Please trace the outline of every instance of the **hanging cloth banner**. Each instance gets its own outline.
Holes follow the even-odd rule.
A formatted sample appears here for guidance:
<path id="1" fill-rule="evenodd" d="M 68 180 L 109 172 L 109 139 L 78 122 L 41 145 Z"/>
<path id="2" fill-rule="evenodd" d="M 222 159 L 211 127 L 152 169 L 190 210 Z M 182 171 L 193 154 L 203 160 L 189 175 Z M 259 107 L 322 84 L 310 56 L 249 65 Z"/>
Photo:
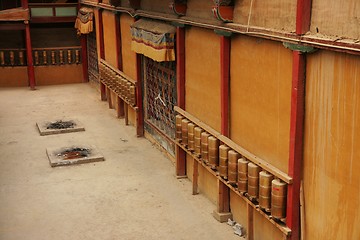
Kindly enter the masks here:
<path id="1" fill-rule="evenodd" d="M 154 60 L 159 62 L 168 61 L 175 61 L 175 53 L 174 46 L 176 29 L 174 26 L 159 21 L 140 19 L 131 25 L 131 34 L 132 40 L 131 45 L 131 49 L 137 53 L 142 54 Z"/>
<path id="2" fill-rule="evenodd" d="M 77 29 L 77 33 L 78 35 L 83 34 L 88 34 L 93 31 L 93 12 L 92 8 L 89 8 L 83 7 L 79 9 L 77 17 L 75 23 L 75 28 Z"/>

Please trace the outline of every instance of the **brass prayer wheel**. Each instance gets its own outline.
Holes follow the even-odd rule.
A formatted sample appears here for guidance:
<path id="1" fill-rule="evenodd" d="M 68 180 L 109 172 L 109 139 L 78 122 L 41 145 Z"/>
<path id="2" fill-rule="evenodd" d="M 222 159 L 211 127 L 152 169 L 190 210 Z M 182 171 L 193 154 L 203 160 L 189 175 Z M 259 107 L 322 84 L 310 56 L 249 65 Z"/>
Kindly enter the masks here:
<path id="1" fill-rule="evenodd" d="M 243 193 L 246 192 L 247 192 L 248 179 L 247 174 L 248 176 L 248 166 L 249 160 L 248 162 L 245 158 L 241 158 L 239 159 L 238 160 L 238 190 Z"/>
<path id="2" fill-rule="evenodd" d="M 201 153 L 201 133 L 204 131 L 199 127 L 195 127 L 194 130 L 194 140 L 195 154 L 200 155 Z"/>
<path id="3" fill-rule="evenodd" d="M 270 211 L 271 205 L 271 188 L 273 177 L 274 179 L 273 175 L 265 171 L 261 171 L 259 175 L 259 183 L 260 181 L 259 188 L 259 202 L 260 208 L 264 209 L 266 211 Z"/>
<path id="4" fill-rule="evenodd" d="M 248 165 L 248 193 L 251 198 L 253 198 L 257 199 L 259 194 L 259 177 L 260 167 L 250 162 Z"/>
<path id="5" fill-rule="evenodd" d="M 237 180 L 237 164 L 239 157 L 240 159 L 240 154 L 233 150 L 230 150 L 228 153 L 228 180 L 230 184 L 236 184 Z"/>
<path id="6" fill-rule="evenodd" d="M 209 164 L 212 169 L 215 169 L 219 164 L 219 140 L 213 136 L 211 136 L 208 138 L 209 144 Z"/>
<path id="7" fill-rule="evenodd" d="M 137 104 L 136 103 L 136 96 L 135 98 L 136 94 L 136 91 L 135 86 L 131 85 L 130 88 L 130 103 L 133 105 Z"/>
<path id="8" fill-rule="evenodd" d="M 272 179 L 271 199 L 271 214 L 274 218 L 279 219 L 285 218 L 286 216 L 286 202 L 287 188 L 286 183 L 278 179 L 274 179 L 273 181 Z"/>
<path id="9" fill-rule="evenodd" d="M 229 178 L 228 177 L 228 152 L 230 149 L 229 147 L 225 145 L 221 145 L 219 148 L 219 175 L 225 179 Z"/>
<path id="10" fill-rule="evenodd" d="M 206 132 L 202 132 L 201 135 L 201 157 L 203 161 L 207 163 L 209 160 L 209 151 L 208 153 L 209 147 L 208 149 L 209 145 L 208 139 L 210 135 Z"/>
<path id="11" fill-rule="evenodd" d="M 188 143 L 188 128 L 189 120 L 185 119 L 184 118 L 181 122 L 182 130 L 182 144 L 187 145 Z"/>
<path id="12" fill-rule="evenodd" d="M 5 65 L 5 58 L 4 51 L 0 51 L 0 65 Z"/>
<path id="13" fill-rule="evenodd" d="M 194 143 L 194 132 L 195 124 L 191 123 L 189 123 L 188 126 L 188 146 L 189 150 L 195 150 Z"/>

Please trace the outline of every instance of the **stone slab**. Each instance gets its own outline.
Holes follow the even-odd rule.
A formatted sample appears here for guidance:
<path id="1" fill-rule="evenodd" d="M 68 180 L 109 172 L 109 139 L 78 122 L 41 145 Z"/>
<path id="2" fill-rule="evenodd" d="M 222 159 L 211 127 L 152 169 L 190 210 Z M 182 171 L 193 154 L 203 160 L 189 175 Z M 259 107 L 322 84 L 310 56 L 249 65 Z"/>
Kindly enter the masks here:
<path id="1" fill-rule="evenodd" d="M 232 219 L 232 213 L 230 212 L 225 213 L 221 212 L 219 212 L 216 210 L 214 210 L 213 213 L 213 217 L 218 221 L 222 223 L 225 222 L 227 222 L 229 218 Z"/>
<path id="2" fill-rule="evenodd" d="M 77 145 L 69 146 L 65 147 L 47 148 L 46 151 L 51 167 L 63 166 L 79 164 L 88 163 L 94 162 L 105 161 L 105 158 L 95 146 L 87 145 L 82 145 Z M 63 157 L 59 154 L 65 151 L 74 148 L 79 148 L 90 149 L 90 153 L 89 156 L 85 157 L 81 157 L 72 159 L 63 159 Z"/>
<path id="3" fill-rule="evenodd" d="M 70 128 L 60 129 L 47 129 L 48 125 L 55 122 L 60 121 L 60 120 L 50 121 L 37 122 L 36 124 L 38 128 L 39 132 L 41 136 L 56 134 L 67 133 L 74 132 L 85 131 L 85 129 L 82 123 L 75 119 L 70 119 L 72 120 L 62 120 L 61 121 L 65 122 L 70 121 L 74 123 L 75 124 L 74 127 Z"/>

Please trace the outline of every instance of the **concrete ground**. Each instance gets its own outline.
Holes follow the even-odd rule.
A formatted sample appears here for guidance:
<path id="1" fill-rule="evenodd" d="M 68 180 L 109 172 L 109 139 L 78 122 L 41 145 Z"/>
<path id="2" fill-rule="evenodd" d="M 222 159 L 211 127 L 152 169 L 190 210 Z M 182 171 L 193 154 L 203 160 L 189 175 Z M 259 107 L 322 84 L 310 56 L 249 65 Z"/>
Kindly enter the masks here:
<path id="1" fill-rule="evenodd" d="M 211 214 L 215 206 L 202 195 L 191 196 L 191 183 L 186 179 L 179 180 L 174 177 L 174 164 L 146 139 L 135 137 L 135 128 L 124 125 L 124 121 L 116 118 L 115 111 L 108 109 L 107 102 L 100 102 L 98 92 L 88 84 L 67 85 L 40 87 L 35 91 L 31 91 L 27 88 L 0 89 L 0 240 L 70 240 L 146 239 L 239 239 L 228 225 L 217 222 Z M 80 165 L 51 168 L 46 155 L 45 148 L 71 145 L 78 143 L 84 143 L 97 146 L 107 161 Z M 35 124 L 39 121 L 50 121 L 65 118 L 76 118 L 85 125 L 86 132 L 69 133 L 58 135 L 40 136 Z"/>

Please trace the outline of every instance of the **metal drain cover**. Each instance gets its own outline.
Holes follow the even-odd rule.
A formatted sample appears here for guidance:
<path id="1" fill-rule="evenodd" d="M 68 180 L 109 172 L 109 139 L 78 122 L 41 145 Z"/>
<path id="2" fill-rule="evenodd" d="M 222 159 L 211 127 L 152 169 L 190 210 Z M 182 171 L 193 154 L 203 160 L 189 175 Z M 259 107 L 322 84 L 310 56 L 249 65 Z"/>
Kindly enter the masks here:
<path id="1" fill-rule="evenodd" d="M 97 149 L 95 146 L 78 145 L 74 146 L 65 147 L 57 148 L 47 148 L 46 150 L 47 154 L 51 167 L 79 164 L 86 163 L 103 161 L 105 160 L 103 156 Z"/>
<path id="2" fill-rule="evenodd" d="M 66 133 L 82 131 L 85 131 L 85 129 L 81 123 L 77 120 L 56 120 L 51 122 L 47 121 L 41 122 L 37 122 L 36 124 L 39 130 L 41 136 L 55 134 Z"/>

